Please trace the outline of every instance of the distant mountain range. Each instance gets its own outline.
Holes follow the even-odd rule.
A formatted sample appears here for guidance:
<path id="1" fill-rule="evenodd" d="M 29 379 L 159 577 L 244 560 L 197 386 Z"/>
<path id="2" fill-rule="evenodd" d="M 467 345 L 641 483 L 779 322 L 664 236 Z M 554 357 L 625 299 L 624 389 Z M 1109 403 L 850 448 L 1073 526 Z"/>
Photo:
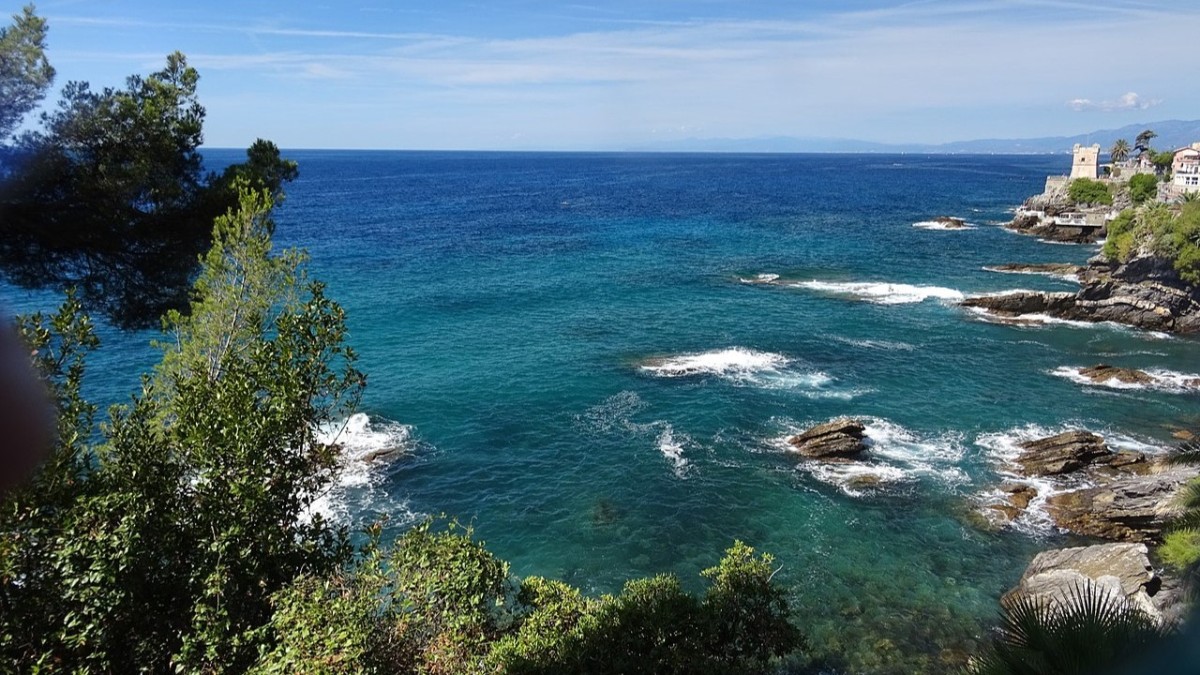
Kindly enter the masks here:
<path id="1" fill-rule="evenodd" d="M 908 153 L 983 154 L 1044 154 L 1069 153 L 1074 144 L 1100 144 L 1105 153 L 1118 138 L 1125 138 L 1132 144 L 1135 137 L 1145 129 L 1153 129 L 1158 135 L 1150 144 L 1159 149 L 1175 149 L 1200 140 L 1200 121 L 1167 120 L 1129 125 L 1115 129 L 1098 130 L 1079 135 L 1020 139 L 984 139 L 935 144 L 893 144 L 841 138 L 803 138 L 784 136 L 735 139 L 727 138 L 696 138 L 650 144 L 630 149 L 637 151 L 666 152 L 824 153 Z"/>

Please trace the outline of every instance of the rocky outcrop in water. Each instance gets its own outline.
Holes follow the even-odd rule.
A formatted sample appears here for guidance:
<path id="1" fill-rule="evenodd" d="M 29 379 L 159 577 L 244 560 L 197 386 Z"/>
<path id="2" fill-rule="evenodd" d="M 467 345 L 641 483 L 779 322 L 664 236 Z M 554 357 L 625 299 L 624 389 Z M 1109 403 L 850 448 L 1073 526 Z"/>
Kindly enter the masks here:
<path id="1" fill-rule="evenodd" d="M 937 223 L 947 229 L 963 229 L 968 228 L 965 219 L 949 216 L 939 216 L 933 219 L 933 222 Z"/>
<path id="2" fill-rule="evenodd" d="M 862 422 L 846 418 L 841 418 L 811 428 L 804 432 L 788 439 L 788 443 L 801 455 L 811 459 L 830 460 L 849 459 L 866 450 L 865 437 L 865 427 Z"/>
<path id="3" fill-rule="evenodd" d="M 1088 379 L 1098 384 L 1102 384 L 1113 380 L 1126 384 L 1150 384 L 1154 382 L 1154 377 L 1140 370 L 1117 367 L 1104 364 L 1094 366 L 1078 370 L 1079 375 Z"/>
<path id="4" fill-rule="evenodd" d="M 1145 475 L 1122 476 L 1095 487 L 1088 487 L 1052 496 L 1047 500 L 1047 511 L 1058 527 L 1080 534 L 1111 540 L 1141 542 L 1155 542 L 1161 540 L 1164 524 L 1179 513 L 1177 496 L 1181 487 L 1197 475 L 1191 467 L 1168 467 L 1156 466 L 1153 471 Z"/>
<path id="5" fill-rule="evenodd" d="M 1155 542 L 1160 540 L 1166 523 L 1178 513 L 1177 498 L 1182 486 L 1200 473 L 1195 467 L 1173 465 L 1137 452 L 1111 450 L 1100 436 L 1084 431 L 1071 431 L 1021 444 L 1022 451 L 1004 471 L 1010 478 L 984 499 L 982 512 L 992 526 L 1006 524 L 1020 517 L 1036 501 L 1056 527 L 1077 534 L 1119 541 L 1138 542 Z M 1026 481 L 1023 476 L 1044 481 Z"/>
<path id="6" fill-rule="evenodd" d="M 1063 474 L 1083 468 L 1098 459 L 1112 454 L 1101 436 L 1088 432 L 1077 430 L 1020 444 L 1024 452 L 1015 459 L 1023 474 L 1029 476 L 1046 476 Z"/>
<path id="7" fill-rule="evenodd" d="M 1082 287 L 1077 293 L 1045 292 L 1019 292 L 970 298 L 961 302 L 963 306 L 981 309 L 994 318 L 1019 323 L 1027 321 L 1021 315 L 1044 314 L 1063 319 L 1094 322 L 1111 321 L 1149 330 L 1179 333 L 1200 333 L 1200 288 L 1188 284 L 1179 277 L 1168 259 L 1150 256 L 1143 256 L 1118 265 L 1099 257 L 1093 258 L 1079 276 Z"/>
<path id="8" fill-rule="evenodd" d="M 1036 556 L 1027 568 L 1017 586 L 1004 595 L 1001 603 L 1009 604 L 1024 596 L 1055 610 L 1070 606 L 1078 590 L 1087 587 L 1126 601 L 1145 613 L 1161 625 L 1176 620 L 1183 609 L 1173 583 L 1164 584 L 1164 579 L 1157 575 L 1148 558 L 1147 547 L 1143 544 L 1123 544 L 1119 543 L 1044 551 Z"/>

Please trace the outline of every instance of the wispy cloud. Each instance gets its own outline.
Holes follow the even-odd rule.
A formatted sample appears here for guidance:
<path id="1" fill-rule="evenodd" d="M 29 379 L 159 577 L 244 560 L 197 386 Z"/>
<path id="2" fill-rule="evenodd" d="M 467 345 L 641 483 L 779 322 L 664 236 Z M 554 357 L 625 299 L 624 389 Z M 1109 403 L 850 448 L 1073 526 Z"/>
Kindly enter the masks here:
<path id="1" fill-rule="evenodd" d="M 75 52 L 75 62 L 120 60 L 120 49 L 102 56 L 106 44 L 128 44 L 131 69 L 140 68 L 159 45 L 183 48 L 211 86 L 261 95 L 258 108 L 228 112 L 250 126 L 260 114 L 265 129 L 294 123 L 300 135 L 345 133 L 345 140 L 327 140 L 322 144 L 352 146 L 356 130 L 375 129 L 372 142 L 406 147 L 503 147 L 517 137 L 532 147 L 581 147 L 591 143 L 632 144 L 653 137 L 702 133 L 715 136 L 798 135 L 937 142 L 981 135 L 1047 135 L 1077 131 L 1078 118 L 1069 111 L 1140 111 L 1163 103 L 1131 92 L 1114 98 L 1068 98 L 1077 92 L 1119 92 L 1137 81 L 1139 90 L 1170 94 L 1170 112 L 1200 111 L 1200 94 L 1179 86 L 1177 71 L 1145 68 L 1144 63 L 1169 63 L 1200 29 L 1200 6 L 1163 0 L 916 0 L 873 9 L 755 15 L 738 5 L 728 17 L 703 18 L 688 13 L 641 15 L 588 5 L 555 7 L 585 16 L 549 30 L 505 26 L 451 30 L 446 22 L 404 24 L 415 31 L 390 31 L 399 23 L 331 21 L 328 25 L 257 15 L 242 24 L 214 17 L 193 23 L 114 18 L 50 17 L 82 27 L 95 26 L 137 37 L 134 41 L 114 39 Z M 1139 59 L 1114 59 L 1086 68 L 1078 55 L 1151 34 L 1154 40 L 1138 39 Z M 290 115 L 290 110 L 328 110 L 337 103 L 340 123 L 332 126 L 318 114 Z M 731 7 L 724 3 L 689 4 L 687 12 Z M 210 105 L 210 125 L 218 130 L 223 111 Z M 55 59 L 73 58 L 69 50 L 51 54 Z M 389 110 L 386 126 L 379 119 L 377 110 Z"/>
<path id="2" fill-rule="evenodd" d="M 1094 111 L 1107 112 L 1137 110 L 1146 110 L 1162 103 L 1162 99 L 1147 99 L 1134 92 L 1128 92 L 1115 99 L 1096 101 L 1085 98 L 1072 99 L 1067 105 L 1072 109 L 1079 112 Z"/>

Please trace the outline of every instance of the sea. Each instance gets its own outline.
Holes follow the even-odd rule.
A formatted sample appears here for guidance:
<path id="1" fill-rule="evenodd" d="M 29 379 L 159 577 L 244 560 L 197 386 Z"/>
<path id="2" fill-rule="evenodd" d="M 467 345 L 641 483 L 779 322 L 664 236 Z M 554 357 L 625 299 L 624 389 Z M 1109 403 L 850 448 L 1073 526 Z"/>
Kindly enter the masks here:
<path id="1" fill-rule="evenodd" d="M 935 672 L 952 669 L 978 647 L 998 618 L 998 599 L 1039 550 L 1081 542 L 1055 530 L 1036 500 L 1027 515 L 999 528 L 980 517 L 982 505 L 994 500 L 1018 441 L 1079 427 L 1103 433 L 1114 446 L 1161 453 L 1178 429 L 1200 425 L 1200 396 L 1177 385 L 1200 370 L 1200 341 L 1105 324 L 1080 324 L 1035 317 L 1021 326 L 997 324 L 956 305 L 967 296 L 1021 289 L 1072 290 L 1072 279 L 988 271 L 1000 263 L 1085 262 L 1099 247 L 1047 243 L 1002 229 L 1016 205 L 1070 165 L 1069 156 L 454 153 L 295 150 L 301 173 L 276 213 L 276 244 L 308 251 L 310 271 L 347 310 L 351 341 L 369 381 L 361 407 L 331 434 L 346 446 L 343 475 L 317 507 L 352 527 L 386 516 L 391 537 L 422 518 L 447 514 L 474 525 L 475 533 L 518 574 L 560 578 L 593 594 L 614 593 L 630 578 L 672 572 L 691 590 L 703 590 L 700 573 L 737 539 L 771 555 L 816 657 L 849 672 Z M 93 362 L 89 393 L 104 403 L 126 401 L 155 359 L 153 332 L 120 332 L 101 324 L 102 346 Z M 841 415 L 865 420 L 870 447 L 861 460 L 833 465 L 803 461 L 788 449 L 788 436 Z M 1077 369 L 1102 363 L 1145 369 L 1157 376 L 1151 386 L 1097 386 L 1080 380 Z M 48 294 L 5 289 L 6 303 L 22 312 L 46 307 Z M 238 151 L 208 150 L 205 161 L 216 168 L 238 159 Z M 390 462 L 368 463 L 366 455 L 387 447 L 404 450 Z M 937 216 L 962 217 L 966 229 L 943 229 Z"/>

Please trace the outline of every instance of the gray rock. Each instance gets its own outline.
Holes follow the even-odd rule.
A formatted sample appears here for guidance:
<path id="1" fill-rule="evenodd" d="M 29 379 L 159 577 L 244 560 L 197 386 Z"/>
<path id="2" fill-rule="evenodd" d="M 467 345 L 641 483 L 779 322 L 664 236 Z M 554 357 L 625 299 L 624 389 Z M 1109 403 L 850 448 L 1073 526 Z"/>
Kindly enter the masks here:
<path id="1" fill-rule="evenodd" d="M 1030 476 L 1042 476 L 1057 475 L 1075 471 L 1111 454 L 1102 437 L 1089 432 L 1077 430 L 1023 443 L 1020 447 L 1025 451 L 1015 459 L 1023 473 Z"/>
<path id="2" fill-rule="evenodd" d="M 1164 523 L 1179 512 L 1177 494 L 1184 484 L 1196 476 L 1196 469 L 1188 466 L 1165 467 L 1154 473 L 1124 477 L 1101 486 L 1084 488 L 1052 496 L 1047 501 L 1047 510 L 1058 527 L 1080 534 L 1118 541 L 1156 542 L 1161 539 Z"/>
<path id="3" fill-rule="evenodd" d="M 1101 364 L 1081 369 L 1078 374 L 1097 383 L 1103 383 L 1115 379 L 1120 382 L 1128 384 L 1148 384 L 1154 381 L 1153 377 L 1140 370 L 1117 367 L 1106 364 Z"/>
<path id="4" fill-rule="evenodd" d="M 859 421 L 846 418 L 839 418 L 827 423 L 819 425 L 788 439 L 788 443 L 802 456 L 814 459 L 844 459 L 852 457 L 865 450 L 865 426 Z"/>
<path id="5" fill-rule="evenodd" d="M 1017 586 L 1004 596 L 1001 603 L 1008 604 L 1021 597 L 1028 597 L 1046 604 L 1053 609 L 1060 609 L 1071 604 L 1075 590 L 1088 586 L 1118 598 L 1123 598 L 1160 623 L 1167 620 L 1164 612 L 1174 596 L 1157 597 L 1164 582 L 1155 572 L 1149 561 L 1147 547 L 1143 544 L 1123 544 L 1119 543 L 1045 551 L 1037 555 L 1027 568 Z"/>

